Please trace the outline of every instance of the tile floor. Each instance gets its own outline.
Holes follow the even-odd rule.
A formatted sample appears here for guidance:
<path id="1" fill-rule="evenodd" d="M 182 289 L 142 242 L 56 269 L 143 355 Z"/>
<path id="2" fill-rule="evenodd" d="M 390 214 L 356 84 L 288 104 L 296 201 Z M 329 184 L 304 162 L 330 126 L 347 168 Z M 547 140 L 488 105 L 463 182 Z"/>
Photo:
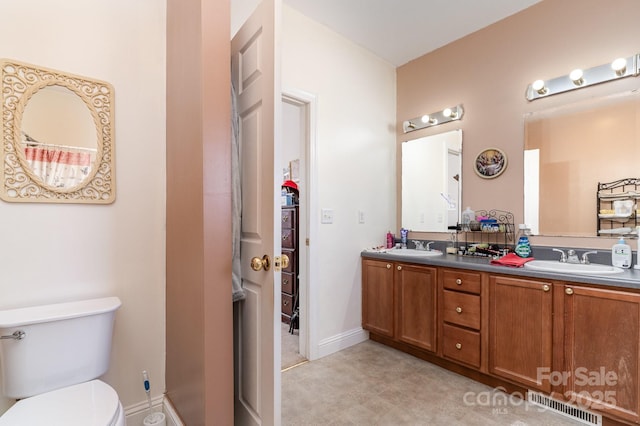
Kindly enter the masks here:
<path id="1" fill-rule="evenodd" d="M 286 426 L 325 425 L 429 425 L 442 426 L 471 425 L 511 425 L 515 426 L 538 425 L 583 425 L 564 416 L 540 409 L 523 401 L 409 355 L 372 341 L 367 341 L 321 359 L 303 364 L 282 373 L 282 424 Z"/>

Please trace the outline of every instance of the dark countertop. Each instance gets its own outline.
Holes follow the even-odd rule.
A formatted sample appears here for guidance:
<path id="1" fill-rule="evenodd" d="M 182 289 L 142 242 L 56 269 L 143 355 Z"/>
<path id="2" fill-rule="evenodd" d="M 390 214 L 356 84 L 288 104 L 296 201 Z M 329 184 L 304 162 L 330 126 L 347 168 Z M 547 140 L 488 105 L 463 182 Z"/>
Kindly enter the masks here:
<path id="1" fill-rule="evenodd" d="M 490 258 L 444 254 L 441 256 L 425 257 L 405 256 L 365 250 L 361 252 L 361 257 L 375 259 L 432 266 L 446 267 L 469 270 L 517 276 L 597 285 L 625 289 L 640 290 L 640 270 L 626 269 L 621 273 L 606 275 L 595 275 L 560 273 L 536 271 L 522 267 L 509 267 L 490 264 Z"/>

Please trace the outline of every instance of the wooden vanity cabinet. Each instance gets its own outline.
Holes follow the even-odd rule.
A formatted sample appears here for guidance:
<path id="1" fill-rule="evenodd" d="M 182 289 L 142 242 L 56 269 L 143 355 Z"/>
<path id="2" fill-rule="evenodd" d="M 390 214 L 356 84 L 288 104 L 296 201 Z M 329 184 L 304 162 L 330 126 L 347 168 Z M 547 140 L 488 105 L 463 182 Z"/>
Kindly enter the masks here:
<path id="1" fill-rule="evenodd" d="M 599 410 L 636 423 L 640 421 L 640 294 L 621 291 L 564 284 L 564 372 L 568 371 L 564 395 L 568 401 L 590 408 Z"/>
<path id="2" fill-rule="evenodd" d="M 362 264 L 362 324 L 364 329 L 388 337 L 394 337 L 394 277 L 393 262 L 363 259 Z"/>
<path id="3" fill-rule="evenodd" d="M 440 313 L 442 334 L 442 356 L 448 359 L 468 365 L 478 369 L 481 365 L 481 274 L 477 273 L 452 269 L 444 269 L 440 272 L 442 276 L 441 307 Z"/>
<path id="4" fill-rule="evenodd" d="M 543 281 L 492 275 L 489 278 L 489 373 L 499 376 L 523 385 L 530 389 L 534 389 L 549 393 L 551 389 L 550 380 L 542 380 L 551 372 L 553 335 L 553 300 L 552 283 Z"/>
<path id="5" fill-rule="evenodd" d="M 402 263 L 364 259 L 362 263 L 363 267 L 362 308 L 362 318 L 363 328 L 371 332 L 433 352 L 436 350 L 436 337 L 437 333 L 436 310 L 437 289 L 436 268 Z"/>
<path id="6" fill-rule="evenodd" d="M 396 301 L 395 311 L 396 327 L 396 339 L 412 345 L 432 352 L 436 352 L 437 318 L 436 304 L 437 292 L 436 268 L 400 263 L 395 264 L 394 278 Z"/>

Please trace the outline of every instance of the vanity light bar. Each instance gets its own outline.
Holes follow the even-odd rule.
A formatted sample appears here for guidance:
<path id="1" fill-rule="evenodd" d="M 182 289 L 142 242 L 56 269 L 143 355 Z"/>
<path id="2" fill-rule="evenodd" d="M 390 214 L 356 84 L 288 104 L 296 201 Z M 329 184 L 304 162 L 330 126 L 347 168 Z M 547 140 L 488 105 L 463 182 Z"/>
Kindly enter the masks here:
<path id="1" fill-rule="evenodd" d="M 594 67 L 584 70 L 576 69 L 567 75 L 548 80 L 537 80 L 528 85 L 526 92 L 526 98 L 530 101 L 540 98 L 610 81 L 631 76 L 638 76 L 640 73 L 640 53 L 626 58 L 619 58 L 615 60 L 610 64 L 606 64 Z"/>
<path id="2" fill-rule="evenodd" d="M 403 132 L 406 133 L 429 127 L 430 127 L 461 119 L 464 113 L 462 106 L 461 104 L 456 106 L 444 109 L 444 110 L 414 118 L 403 122 Z"/>

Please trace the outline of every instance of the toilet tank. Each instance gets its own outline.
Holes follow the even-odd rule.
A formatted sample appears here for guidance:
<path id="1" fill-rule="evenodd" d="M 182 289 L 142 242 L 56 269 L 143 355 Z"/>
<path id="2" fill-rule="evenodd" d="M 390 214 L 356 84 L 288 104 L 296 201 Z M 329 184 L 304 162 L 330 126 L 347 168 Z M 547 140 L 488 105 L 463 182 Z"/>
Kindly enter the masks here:
<path id="1" fill-rule="evenodd" d="M 0 340 L 0 374 L 2 382 L 2 393 L 5 397 L 19 399 L 43 393 L 52 390 L 94 379 L 102 375 L 108 370 L 115 313 L 122 303 L 116 296 L 103 298 L 6 310 L 0 310 L 0 336 L 6 337 Z M 23 339 L 5 338 L 17 332 L 24 332 Z"/>

